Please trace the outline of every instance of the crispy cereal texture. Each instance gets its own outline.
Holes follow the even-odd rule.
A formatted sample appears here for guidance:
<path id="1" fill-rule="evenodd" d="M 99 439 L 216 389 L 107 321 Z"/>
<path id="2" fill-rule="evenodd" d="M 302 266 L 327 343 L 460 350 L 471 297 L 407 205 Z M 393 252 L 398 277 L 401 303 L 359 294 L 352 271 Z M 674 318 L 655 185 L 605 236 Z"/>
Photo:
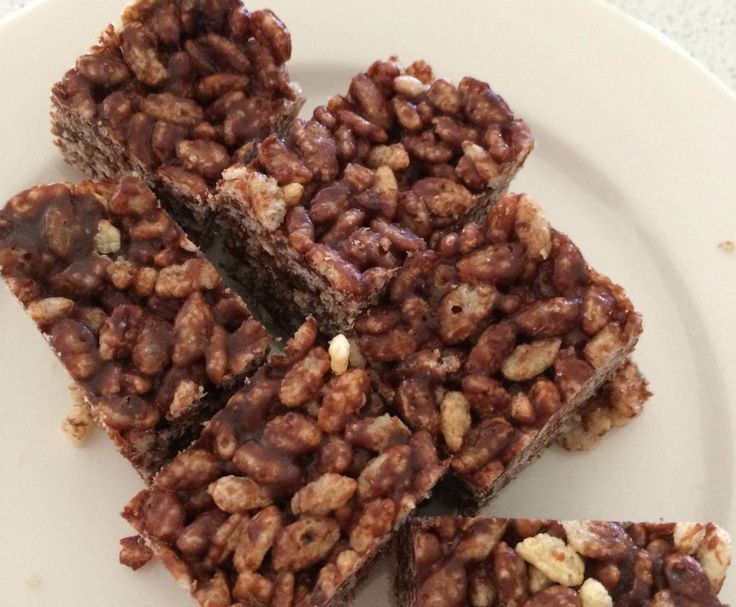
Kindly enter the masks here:
<path id="1" fill-rule="evenodd" d="M 564 521 L 491 518 L 462 518 L 450 516 L 412 520 L 400 543 L 399 574 L 397 588 L 403 605 L 410 607 L 470 607 L 499 605 L 605 607 L 635 603 L 655 607 L 678 605 L 722 605 L 717 596 L 723 585 L 730 562 L 731 539 L 723 529 L 712 523 L 622 523 L 584 520 Z"/>

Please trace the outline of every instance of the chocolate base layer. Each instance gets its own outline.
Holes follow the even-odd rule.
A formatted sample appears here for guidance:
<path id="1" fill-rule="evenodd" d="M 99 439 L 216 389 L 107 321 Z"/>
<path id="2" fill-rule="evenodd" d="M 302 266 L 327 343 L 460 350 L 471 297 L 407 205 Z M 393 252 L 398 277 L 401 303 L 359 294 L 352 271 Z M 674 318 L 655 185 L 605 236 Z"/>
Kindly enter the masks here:
<path id="1" fill-rule="evenodd" d="M 396 539 L 397 572 L 394 581 L 394 593 L 401 607 L 415 607 L 415 581 L 417 573 L 415 564 L 414 543 L 413 538 L 416 531 L 421 527 L 421 520 L 431 520 L 417 517 L 408 522 Z M 441 484 L 439 490 L 444 489 Z"/>
<path id="2" fill-rule="evenodd" d="M 269 232 L 244 210 L 236 189 L 225 182 L 219 190 L 219 211 L 218 224 L 222 226 L 220 232 L 225 235 L 221 261 L 224 271 L 239 284 L 259 308 L 267 311 L 274 324 L 282 334 L 287 335 L 298 327 L 309 314 L 320 320 L 319 327 L 322 333 L 333 336 L 351 327 L 356 317 L 376 302 L 380 293 L 374 292 L 364 298 L 355 298 L 331 285 L 325 277 L 317 273 L 305 264 L 303 258 L 294 251 L 280 232 Z"/>
<path id="3" fill-rule="evenodd" d="M 198 437 L 203 425 L 225 405 L 229 396 L 235 391 L 235 386 L 227 390 L 217 390 L 207 394 L 198 403 L 197 408 L 182 415 L 174 426 L 163 429 L 154 435 L 146 434 L 134 439 L 125 438 L 118 430 L 111 428 L 86 396 L 82 392 L 82 397 L 88 406 L 95 422 L 102 427 L 124 457 L 129 460 L 146 483 L 150 483 L 157 472 Z"/>

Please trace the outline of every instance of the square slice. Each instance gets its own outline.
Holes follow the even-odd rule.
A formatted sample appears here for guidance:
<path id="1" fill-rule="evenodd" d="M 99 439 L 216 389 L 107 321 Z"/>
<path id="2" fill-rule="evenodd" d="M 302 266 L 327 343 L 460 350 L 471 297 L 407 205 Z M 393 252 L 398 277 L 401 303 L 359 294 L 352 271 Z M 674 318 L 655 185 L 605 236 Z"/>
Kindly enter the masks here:
<path id="1" fill-rule="evenodd" d="M 364 369 L 348 367 L 347 349 L 333 345 L 329 352 L 316 344 L 317 326 L 311 318 L 300 328 L 281 354 L 274 355 L 206 426 L 200 438 L 155 477 L 151 487 L 136 495 L 122 512 L 172 574 L 205 607 L 236 604 L 317 607 L 337 605 L 418 504 L 429 492 L 447 468 L 438 458 L 430 436 L 425 432 L 411 432 L 399 419 L 388 414 L 382 401 L 372 392 L 368 376 Z"/>
<path id="2" fill-rule="evenodd" d="M 534 145 L 528 128 L 488 84 L 467 76 L 456 85 L 435 77 L 427 63 L 417 62 L 405 69 L 395 61 L 378 61 L 352 79 L 348 92 L 315 109 L 313 120 L 296 120 L 284 140 L 271 136 L 261 144 L 252 163 L 226 170 L 218 192 L 218 206 L 226 246 L 228 270 L 275 313 L 276 320 L 287 326 L 298 324 L 307 314 L 314 314 L 322 330 L 332 335 L 350 329 L 357 315 L 375 304 L 408 255 L 431 247 L 439 233 L 472 218 L 482 218 L 507 187 Z"/>
<path id="3" fill-rule="evenodd" d="M 488 500 L 559 434 L 560 427 L 623 365 L 642 331 L 641 319 L 622 288 L 588 266 L 581 253 L 568 237 L 552 228 L 536 202 L 527 195 L 507 194 L 493 207 L 485 224 L 468 223 L 459 231 L 445 234 L 434 248 L 412 254 L 392 282 L 387 299 L 355 322 L 354 347 L 367 362 L 378 392 L 394 404 L 397 413 L 412 429 L 430 432 L 442 452 L 452 456 L 452 471 L 478 504 Z"/>
<path id="4" fill-rule="evenodd" d="M 124 9 L 121 27 L 108 26 L 90 52 L 78 58 L 73 68 L 53 87 L 51 115 L 56 142 L 67 162 L 91 176 L 117 179 L 135 173 L 157 192 L 165 207 L 200 246 L 212 235 L 207 232 L 212 216 L 212 190 L 224 167 L 252 156 L 255 143 L 272 133 L 281 133 L 295 117 L 304 101 L 299 86 L 289 80 L 286 64 L 291 54 L 291 39 L 287 28 L 271 10 L 247 11 L 239 0 L 137 0 Z"/>
<path id="5" fill-rule="evenodd" d="M 94 416 L 144 478 L 149 478 L 161 465 L 192 440 L 204 421 L 220 408 L 245 375 L 264 359 L 271 341 L 262 325 L 252 318 L 244 302 L 222 283 L 222 278 L 158 202 L 152 191 L 139 179 L 129 176 L 119 182 L 105 181 L 36 186 L 13 197 L 0 212 L 0 274 L 28 312 L 74 380 Z"/>

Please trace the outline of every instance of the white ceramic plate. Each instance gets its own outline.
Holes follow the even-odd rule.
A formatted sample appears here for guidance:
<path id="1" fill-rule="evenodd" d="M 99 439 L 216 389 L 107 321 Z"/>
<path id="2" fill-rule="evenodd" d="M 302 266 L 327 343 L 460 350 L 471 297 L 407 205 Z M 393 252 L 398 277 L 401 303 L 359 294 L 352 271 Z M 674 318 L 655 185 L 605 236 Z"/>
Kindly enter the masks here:
<path id="1" fill-rule="evenodd" d="M 396 53 L 408 61 L 424 56 L 440 74 L 458 78 L 468 73 L 489 80 L 531 124 L 538 146 L 513 188 L 535 194 L 558 228 L 570 233 L 594 265 L 626 286 L 645 318 L 646 330 L 636 354 L 656 393 L 644 415 L 629 427 L 612 433 L 594 453 L 572 456 L 554 448 L 522 474 L 486 511 L 503 515 L 578 518 L 715 520 L 736 533 L 733 432 L 736 415 L 736 255 L 719 250 L 718 242 L 736 239 L 736 97 L 669 42 L 600 2 L 577 0 L 503 0 L 467 2 L 373 0 L 369 3 L 275 1 L 270 4 L 292 29 L 295 53 L 292 71 L 310 97 L 310 106 L 346 89 L 350 76 L 377 58 Z M 68 406 L 67 377 L 4 286 L 0 288 L 0 471 L 0 604 L 57 607 L 156 605 L 162 607 L 193 604 L 159 566 L 148 566 L 136 575 L 117 564 L 118 538 L 132 533 L 117 512 L 142 483 L 99 431 L 83 449 L 73 448 L 58 430 Z M 120 11 L 121 0 L 53 0 L 36 5 L 0 27 L 0 201 L 35 183 L 80 177 L 63 165 L 51 142 L 47 113 L 49 88 Z M 359 592 L 355 605 L 383 605 L 389 593 L 389 565 L 383 563 Z M 722 600 L 736 602 L 736 571 Z"/>

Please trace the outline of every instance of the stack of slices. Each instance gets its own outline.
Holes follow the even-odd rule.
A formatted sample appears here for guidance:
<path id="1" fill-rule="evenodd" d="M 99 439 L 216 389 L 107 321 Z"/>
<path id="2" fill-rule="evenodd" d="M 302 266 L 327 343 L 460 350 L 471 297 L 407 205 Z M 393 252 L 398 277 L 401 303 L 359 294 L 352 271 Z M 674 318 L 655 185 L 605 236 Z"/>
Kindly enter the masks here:
<path id="1" fill-rule="evenodd" d="M 140 535 L 122 540 L 121 562 L 138 568 L 154 554 L 204 607 L 320 607 L 339 603 L 434 487 L 459 509 L 477 508 L 495 495 L 554 439 L 571 449 L 587 449 L 610 429 L 636 416 L 649 395 L 645 380 L 629 357 L 642 331 L 642 321 L 621 287 L 589 266 L 571 238 L 553 228 L 532 196 L 507 191 L 534 145 L 529 128 L 487 83 L 468 76 L 455 84 L 437 77 L 423 60 L 404 67 L 394 58 L 373 63 L 307 119 L 295 118 L 306 100 L 285 68 L 292 52 L 289 30 L 271 10 L 248 11 L 236 0 L 139 0 L 124 10 L 121 28 L 108 27 L 96 45 L 52 88 L 52 132 L 65 159 L 95 180 L 37 186 L 12 197 L 0 214 L 0 264 L 3 277 L 72 376 L 82 402 L 147 482 L 122 513 Z M 721 605 L 717 598 L 729 560 L 729 536 L 714 524 L 648 524 L 444 518 L 413 520 L 403 545 L 398 590 L 406 606 Z"/>

